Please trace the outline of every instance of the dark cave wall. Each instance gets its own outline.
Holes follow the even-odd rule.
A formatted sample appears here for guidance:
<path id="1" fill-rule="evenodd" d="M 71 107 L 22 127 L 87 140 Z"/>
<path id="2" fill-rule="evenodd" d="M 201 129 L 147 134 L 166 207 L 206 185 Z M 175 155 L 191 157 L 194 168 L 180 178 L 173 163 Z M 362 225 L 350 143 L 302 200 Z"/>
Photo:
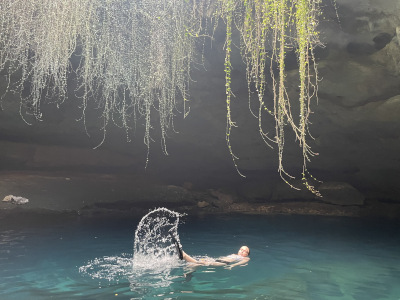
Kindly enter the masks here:
<path id="1" fill-rule="evenodd" d="M 217 36 L 211 47 L 205 50 L 205 68 L 193 68 L 190 104 L 192 110 L 186 119 L 180 114 L 175 119 L 175 128 L 178 133 L 170 133 L 167 143 L 168 157 L 162 153 L 156 130 L 150 152 L 150 162 L 145 170 L 146 148 L 143 144 L 143 125 L 140 119 L 131 143 L 127 143 L 124 132 L 115 128 L 109 128 L 105 144 L 94 150 L 102 138 L 102 132 L 97 129 L 101 123 L 96 112 L 88 116 L 88 136 L 82 123 L 76 120 L 80 118 L 77 99 L 72 98 L 58 109 L 52 104 L 43 108 L 43 121 L 28 125 L 20 118 L 18 95 L 8 94 L 3 98 L 0 116 L 0 170 L 36 170 L 47 171 L 131 173 L 169 184 L 182 185 L 187 181 L 200 188 L 214 188 L 223 187 L 233 190 L 242 197 L 268 201 L 297 198 L 314 198 L 310 193 L 290 190 L 280 179 L 277 170 L 277 149 L 268 149 L 258 134 L 257 121 L 249 112 L 245 69 L 238 54 L 234 56 L 232 82 L 235 97 L 232 104 L 233 118 L 239 127 L 233 129 L 232 144 L 235 154 L 239 157 L 238 166 L 246 178 L 240 177 L 236 172 L 227 148 L 225 138 L 226 115 L 223 65 L 224 61 L 223 40 Z M 313 175 L 326 183 L 342 183 L 366 197 L 386 201 L 399 201 L 400 157 L 400 48 L 399 44 L 400 8 L 397 0 L 375 1 L 337 0 L 337 11 L 329 0 L 324 3 L 324 15 L 320 21 L 321 39 L 325 47 L 317 50 L 319 77 L 319 100 L 312 103 L 311 132 L 315 140 L 309 140 L 313 150 L 320 154 L 312 159 L 309 168 Z M 302 165 L 298 146 L 289 132 L 284 156 L 286 169 L 294 176 L 299 177 Z M 296 95 L 297 81 L 297 70 L 293 64 L 289 64 L 287 80 L 289 94 Z M 267 120 L 266 124 L 274 133 L 273 120 Z M 1 81 L 0 89 L 4 90 L 6 82 Z"/>

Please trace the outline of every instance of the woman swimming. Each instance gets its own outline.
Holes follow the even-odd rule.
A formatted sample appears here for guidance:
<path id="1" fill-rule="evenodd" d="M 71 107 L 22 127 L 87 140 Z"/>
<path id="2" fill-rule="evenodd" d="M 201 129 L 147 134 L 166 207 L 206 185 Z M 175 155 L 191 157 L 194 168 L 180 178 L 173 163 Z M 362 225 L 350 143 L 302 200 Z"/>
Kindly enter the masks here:
<path id="1" fill-rule="evenodd" d="M 196 259 L 190 256 L 182 250 L 182 256 L 184 260 L 196 266 L 202 266 L 200 265 L 209 266 L 223 266 L 226 268 L 230 269 L 236 266 L 245 264 L 250 260 L 249 256 L 250 250 L 248 246 L 242 246 L 239 250 L 237 254 L 232 254 L 214 259 L 210 258 L 202 259 Z"/>

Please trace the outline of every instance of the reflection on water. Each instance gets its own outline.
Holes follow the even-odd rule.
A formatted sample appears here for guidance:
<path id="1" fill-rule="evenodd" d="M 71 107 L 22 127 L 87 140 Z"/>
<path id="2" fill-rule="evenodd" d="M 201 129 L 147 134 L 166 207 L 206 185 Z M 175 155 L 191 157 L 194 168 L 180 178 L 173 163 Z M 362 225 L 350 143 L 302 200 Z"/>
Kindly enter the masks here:
<path id="1" fill-rule="evenodd" d="M 161 255 L 159 251 L 153 256 L 135 257 L 131 247 L 134 243 L 133 232 L 141 220 L 115 219 L 85 221 L 77 220 L 60 226 L 34 227 L 30 229 L 10 229 L 0 231 L 0 299 L 158 299 L 216 299 L 333 300 L 400 300 L 400 251 L 400 228 L 398 223 L 378 220 L 358 220 L 345 218 L 240 216 L 236 217 L 211 217 L 200 219 L 185 217 L 185 224 L 179 224 L 179 236 L 185 251 L 196 256 L 205 255 L 215 257 L 235 252 L 243 243 L 251 247 L 251 259 L 248 266 L 226 270 L 222 268 L 202 267 L 197 269 L 190 278 L 184 276 L 186 271 L 185 263 L 179 260 L 173 247 Z M 165 244 L 171 245 L 169 240 L 164 240 Z"/>

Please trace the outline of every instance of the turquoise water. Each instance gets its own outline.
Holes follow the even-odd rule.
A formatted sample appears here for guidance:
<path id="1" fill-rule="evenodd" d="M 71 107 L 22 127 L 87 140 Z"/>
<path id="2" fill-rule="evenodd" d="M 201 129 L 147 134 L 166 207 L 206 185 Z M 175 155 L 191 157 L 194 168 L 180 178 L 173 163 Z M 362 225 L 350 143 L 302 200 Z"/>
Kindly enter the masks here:
<path id="1" fill-rule="evenodd" d="M 136 269 L 132 265 L 134 233 L 140 219 L 121 219 L 111 218 L 54 220 L 26 221 L 23 226 L 16 222 L 10 225 L 7 220 L 0 220 L 0 300 L 13 299 L 236 299 L 315 300 L 319 299 L 400 300 L 400 222 L 337 218 L 276 216 L 241 216 L 196 218 L 187 216 L 179 226 L 179 234 L 184 250 L 191 255 L 216 257 L 236 252 L 243 243 L 251 248 L 250 265 L 227 270 L 220 268 L 202 267 L 197 269 L 189 280 L 182 275 L 188 271 L 185 263 L 179 261 L 174 253 L 162 261 L 146 262 L 146 268 Z"/>

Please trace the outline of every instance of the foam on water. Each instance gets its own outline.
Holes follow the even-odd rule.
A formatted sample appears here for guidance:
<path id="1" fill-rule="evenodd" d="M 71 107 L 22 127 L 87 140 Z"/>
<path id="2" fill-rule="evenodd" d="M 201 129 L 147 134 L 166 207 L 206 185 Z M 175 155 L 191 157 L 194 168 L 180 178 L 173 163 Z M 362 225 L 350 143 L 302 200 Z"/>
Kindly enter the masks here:
<path id="1" fill-rule="evenodd" d="M 106 280 L 111 281 L 117 281 L 128 276 L 132 273 L 132 254 L 123 254 L 120 256 L 105 256 L 101 258 L 96 258 L 88 262 L 86 265 L 79 267 L 79 272 L 83 274 L 87 275 L 94 279 Z"/>

